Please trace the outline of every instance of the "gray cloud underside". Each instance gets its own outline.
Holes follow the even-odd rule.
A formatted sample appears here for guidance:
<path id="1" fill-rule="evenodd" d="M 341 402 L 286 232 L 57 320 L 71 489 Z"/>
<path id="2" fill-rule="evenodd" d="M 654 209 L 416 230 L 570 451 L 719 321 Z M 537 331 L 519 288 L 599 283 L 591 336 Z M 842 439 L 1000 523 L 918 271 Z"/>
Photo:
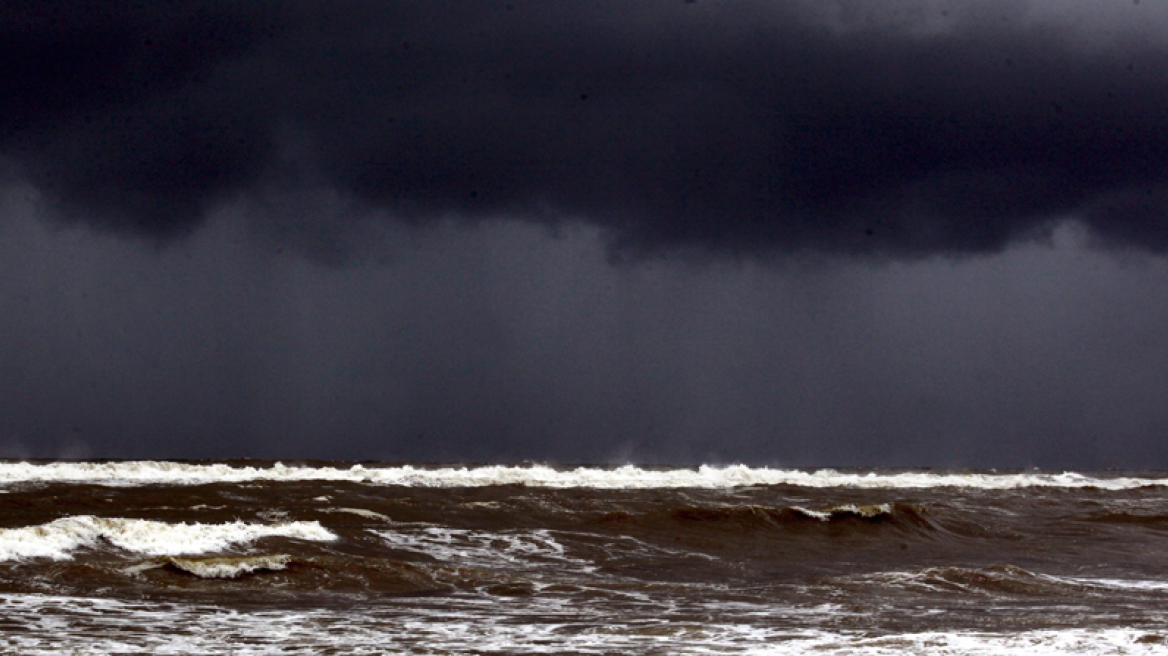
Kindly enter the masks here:
<path id="1" fill-rule="evenodd" d="M 22 192 L 0 191 L 0 297 L 0 456 L 157 458 L 300 457 L 426 461 L 723 462 L 817 466 L 951 466 L 1163 469 L 1168 461 L 1168 307 L 1161 301 L 1168 282 L 1168 259 L 1085 251 L 1056 234 L 1054 247 L 1020 245 L 991 258 L 867 265 L 858 262 L 777 276 L 769 264 L 749 261 L 693 267 L 658 261 L 626 267 L 607 266 L 596 228 L 568 229 L 552 240 L 537 226 L 502 221 L 424 231 L 396 230 L 395 266 L 358 261 L 339 269 L 251 247 L 246 225 L 219 214 L 192 237 L 160 252 L 85 230 L 58 230 L 34 218 Z"/>
<path id="2" fill-rule="evenodd" d="M 641 253 L 693 249 L 725 253 L 822 252 L 905 256 L 996 251 L 1014 239 L 1041 234 L 1052 220 L 1075 216 L 1106 242 L 1168 251 L 1168 47 L 1139 28 L 1141 6 L 1124 6 L 1109 39 L 1088 39 L 1088 29 L 1034 15 L 1026 3 L 882 4 L 882 14 L 863 14 L 863 5 L 750 2 L 453 2 L 237 3 L 209 1 L 136 6 L 12 1 L 0 9 L 0 150 L 60 214 L 163 241 L 192 232 L 216 206 L 308 187 L 331 189 L 359 207 L 418 223 L 451 218 L 525 217 L 539 221 L 583 220 L 601 226 L 617 246 Z"/>

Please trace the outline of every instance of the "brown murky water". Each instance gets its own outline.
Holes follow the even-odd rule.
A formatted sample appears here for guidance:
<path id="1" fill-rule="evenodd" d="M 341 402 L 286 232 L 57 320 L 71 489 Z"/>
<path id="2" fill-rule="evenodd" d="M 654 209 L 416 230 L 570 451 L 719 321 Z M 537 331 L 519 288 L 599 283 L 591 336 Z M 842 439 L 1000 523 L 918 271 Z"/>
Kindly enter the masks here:
<path id="1" fill-rule="evenodd" d="M 712 470 L 685 485 L 691 470 L 561 470 L 524 477 L 525 468 L 468 470 L 431 467 L 427 479 L 396 477 L 395 469 L 319 463 L 273 470 L 273 463 L 183 464 L 139 476 L 128 463 L 39 465 L 2 463 L 0 472 L 0 646 L 16 653 L 656 653 L 1168 653 L 1168 488 L 1159 476 L 964 472 L 819 472 L 787 477 L 804 483 L 750 484 L 750 478 L 774 480 L 773 472 Z"/>

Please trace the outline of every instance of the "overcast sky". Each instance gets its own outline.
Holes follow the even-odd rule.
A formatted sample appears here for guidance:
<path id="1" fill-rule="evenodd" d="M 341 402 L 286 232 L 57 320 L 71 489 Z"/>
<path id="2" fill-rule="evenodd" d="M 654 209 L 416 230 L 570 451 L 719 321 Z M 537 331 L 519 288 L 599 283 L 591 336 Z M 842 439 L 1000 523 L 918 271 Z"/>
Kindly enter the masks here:
<path id="1" fill-rule="evenodd" d="M 270 2 L 80 3 L 14 0 L 0 7 L 0 455 L 26 457 L 218 458 L 237 457 L 496 461 L 728 463 L 813 466 L 890 465 L 1168 468 L 1168 4 L 1153 2 L 728 1 Z"/>

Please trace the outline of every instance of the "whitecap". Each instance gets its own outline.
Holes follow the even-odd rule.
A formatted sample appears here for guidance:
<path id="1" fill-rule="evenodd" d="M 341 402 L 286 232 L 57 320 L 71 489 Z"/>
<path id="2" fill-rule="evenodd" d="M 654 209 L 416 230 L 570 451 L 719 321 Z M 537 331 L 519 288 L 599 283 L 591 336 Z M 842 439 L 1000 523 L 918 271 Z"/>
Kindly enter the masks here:
<path id="1" fill-rule="evenodd" d="M 212 558 L 191 558 L 171 557 L 166 560 L 170 566 L 198 577 L 208 579 L 233 579 L 260 571 L 278 571 L 286 569 L 291 560 L 291 556 L 284 554 Z"/>
<path id="2" fill-rule="evenodd" d="M 290 522 L 274 524 L 251 524 L 240 522 L 217 524 L 187 523 L 169 523 L 151 520 L 118 518 L 103 518 L 84 515 L 61 518 L 42 525 L 14 528 L 0 529 L 0 561 L 19 560 L 33 558 L 69 559 L 77 549 L 96 546 L 102 541 L 129 552 L 151 556 L 176 556 L 212 553 L 267 537 L 280 536 L 313 541 L 331 541 L 337 537 L 317 522 Z"/>
<path id="3" fill-rule="evenodd" d="M 371 510 L 359 508 L 353 508 L 339 507 L 325 509 L 322 511 L 332 513 L 340 513 L 351 514 L 367 518 L 388 522 L 392 522 L 392 519 L 386 515 Z"/>
<path id="4" fill-rule="evenodd" d="M 898 489 L 943 487 L 988 489 L 1049 488 L 1095 488 L 1113 490 L 1168 486 L 1168 477 L 1099 477 L 1073 472 L 945 472 L 923 471 L 887 472 L 844 472 L 828 469 L 812 471 L 738 465 L 664 469 L 648 469 L 630 465 L 613 468 L 587 467 L 560 469 L 544 465 L 520 466 L 497 465 L 473 467 L 460 466 L 425 468 L 409 466 L 368 467 L 288 466 L 278 463 L 270 467 L 232 466 L 225 464 L 198 464 L 158 461 L 115 462 L 0 463 L 0 484 L 71 482 L 117 486 L 167 484 L 244 483 L 270 481 L 330 481 L 415 487 L 476 487 L 498 485 L 521 485 L 550 488 L 644 489 L 663 488 L 697 488 L 720 489 L 747 486 L 789 485 L 816 488 Z"/>

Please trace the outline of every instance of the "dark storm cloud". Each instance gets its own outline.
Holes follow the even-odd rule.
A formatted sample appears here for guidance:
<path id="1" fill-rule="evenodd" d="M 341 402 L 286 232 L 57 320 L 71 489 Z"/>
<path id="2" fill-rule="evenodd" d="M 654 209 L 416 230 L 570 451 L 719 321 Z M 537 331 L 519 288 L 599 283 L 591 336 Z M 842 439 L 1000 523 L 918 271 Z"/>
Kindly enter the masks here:
<path id="1" fill-rule="evenodd" d="M 577 226 L 550 240 L 540 227 L 511 221 L 394 232 L 400 241 L 392 267 L 358 260 L 345 267 L 327 267 L 250 246 L 247 225 L 219 214 L 190 238 L 159 252 L 85 230 L 61 230 L 36 219 L 22 189 L 0 191 L 0 297 L 0 456 L 159 458 L 301 457 L 427 461 L 742 462 L 816 466 L 928 465 L 1164 468 L 1168 462 L 1168 333 L 1163 291 L 1168 285 L 1168 259 L 1084 251 L 1060 228 L 1051 247 L 1023 244 L 992 258 L 828 267 L 800 273 L 797 266 L 779 274 L 765 262 L 713 262 L 690 268 L 668 260 L 609 267 L 597 229 Z"/>
<path id="2" fill-rule="evenodd" d="M 603 226 L 617 245 L 637 252 L 677 248 L 735 252 L 818 251 L 912 256 L 997 250 L 1013 239 L 1039 234 L 1054 220 L 1076 215 L 1108 242 L 1168 251 L 1168 47 L 1139 24 L 1154 9 L 1118 4 L 1110 38 L 1090 38 L 1089 31 L 1027 3 L 881 4 L 670 1 L 558 3 L 513 0 L 469 2 L 113 3 L 7 2 L 0 11 L 0 149 L 62 214 L 157 239 L 188 233 L 217 205 L 309 187 L 332 189 L 354 204 L 421 224 L 439 218 L 525 217 L 540 221 L 583 220 Z"/>

